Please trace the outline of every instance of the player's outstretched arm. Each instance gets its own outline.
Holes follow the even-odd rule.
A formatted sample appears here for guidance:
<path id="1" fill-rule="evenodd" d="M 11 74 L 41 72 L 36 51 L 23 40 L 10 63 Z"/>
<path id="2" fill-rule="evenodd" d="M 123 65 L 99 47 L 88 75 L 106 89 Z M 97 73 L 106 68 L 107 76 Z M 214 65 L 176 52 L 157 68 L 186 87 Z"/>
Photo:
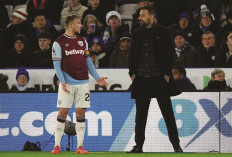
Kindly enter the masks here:
<path id="1" fill-rule="evenodd" d="M 108 83 L 104 80 L 109 78 L 106 77 L 101 77 L 97 82 L 99 86 L 108 86 Z"/>

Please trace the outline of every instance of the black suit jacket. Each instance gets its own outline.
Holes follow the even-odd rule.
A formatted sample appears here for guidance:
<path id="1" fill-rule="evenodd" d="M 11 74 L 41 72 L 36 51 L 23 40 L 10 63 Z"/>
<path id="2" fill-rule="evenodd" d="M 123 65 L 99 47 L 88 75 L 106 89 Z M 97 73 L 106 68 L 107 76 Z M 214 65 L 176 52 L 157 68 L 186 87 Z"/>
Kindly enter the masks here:
<path id="1" fill-rule="evenodd" d="M 180 94 L 181 92 L 179 91 L 174 83 L 172 75 L 172 69 L 174 60 L 173 59 L 174 49 L 171 40 L 169 32 L 167 28 L 154 24 L 153 25 L 151 29 L 155 37 L 155 43 L 154 41 L 155 48 L 155 52 L 154 50 L 155 55 L 158 59 L 157 58 L 158 64 L 159 64 L 163 75 L 167 74 L 170 78 L 169 87 L 170 85 L 170 95 L 172 96 Z M 136 30 L 135 31 L 132 37 L 132 41 L 131 46 L 129 61 L 129 75 L 131 76 L 135 74 L 136 75 L 138 71 L 140 60 L 140 49 L 141 37 L 145 28 L 141 27 Z"/>

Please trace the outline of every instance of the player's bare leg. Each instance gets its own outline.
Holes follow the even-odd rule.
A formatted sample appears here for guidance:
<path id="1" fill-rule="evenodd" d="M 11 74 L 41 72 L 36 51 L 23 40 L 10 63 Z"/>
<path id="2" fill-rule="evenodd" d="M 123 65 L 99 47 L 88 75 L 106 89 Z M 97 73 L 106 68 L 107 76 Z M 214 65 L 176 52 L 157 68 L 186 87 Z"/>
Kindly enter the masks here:
<path id="1" fill-rule="evenodd" d="M 59 108 L 57 119 L 55 131 L 55 147 L 52 152 L 54 154 L 59 154 L 60 152 L 60 147 L 61 139 L 64 133 L 65 124 L 66 118 L 68 114 L 69 108 Z"/>
<path id="2" fill-rule="evenodd" d="M 79 154 L 86 154 L 89 152 L 85 150 L 83 146 L 84 137 L 85 133 L 85 113 L 86 109 L 84 108 L 76 108 L 76 126 L 77 142 L 78 144 L 76 153 Z"/>

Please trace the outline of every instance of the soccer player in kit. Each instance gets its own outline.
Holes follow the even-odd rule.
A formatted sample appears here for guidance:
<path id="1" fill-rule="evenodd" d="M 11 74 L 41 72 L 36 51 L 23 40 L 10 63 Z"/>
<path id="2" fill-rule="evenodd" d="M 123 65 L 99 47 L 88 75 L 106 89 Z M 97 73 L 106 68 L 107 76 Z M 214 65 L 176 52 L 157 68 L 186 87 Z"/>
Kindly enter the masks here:
<path id="1" fill-rule="evenodd" d="M 58 93 L 57 107 L 59 108 L 55 132 L 55 147 L 52 152 L 54 154 L 60 154 L 60 144 L 62 136 L 64 132 L 66 118 L 69 110 L 74 102 L 76 114 L 76 126 L 77 142 L 78 144 L 76 154 L 87 154 L 88 152 L 84 149 L 83 145 L 85 130 L 85 114 L 86 108 L 90 108 L 90 101 L 89 94 L 90 96 L 89 85 L 89 80 L 88 71 L 97 82 L 99 86 L 106 86 L 108 85 L 106 81 L 107 77 L 99 77 L 93 64 L 90 58 L 90 55 L 88 49 L 88 45 L 85 39 L 75 33 L 79 34 L 82 27 L 82 25 L 79 17 L 75 15 L 71 15 L 66 18 L 65 22 L 66 28 L 65 33 L 58 38 L 53 44 L 52 57 L 55 70 L 60 82 Z"/>

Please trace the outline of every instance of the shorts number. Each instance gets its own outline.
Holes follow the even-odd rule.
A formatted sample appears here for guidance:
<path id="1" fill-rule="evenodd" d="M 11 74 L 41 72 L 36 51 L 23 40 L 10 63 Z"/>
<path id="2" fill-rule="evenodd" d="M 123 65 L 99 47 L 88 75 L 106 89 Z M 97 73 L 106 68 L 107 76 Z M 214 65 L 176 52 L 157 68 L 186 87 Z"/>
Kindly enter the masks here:
<path id="1" fill-rule="evenodd" d="M 90 101 L 90 94 L 88 93 L 85 94 L 86 98 L 85 96 L 85 101 Z"/>

